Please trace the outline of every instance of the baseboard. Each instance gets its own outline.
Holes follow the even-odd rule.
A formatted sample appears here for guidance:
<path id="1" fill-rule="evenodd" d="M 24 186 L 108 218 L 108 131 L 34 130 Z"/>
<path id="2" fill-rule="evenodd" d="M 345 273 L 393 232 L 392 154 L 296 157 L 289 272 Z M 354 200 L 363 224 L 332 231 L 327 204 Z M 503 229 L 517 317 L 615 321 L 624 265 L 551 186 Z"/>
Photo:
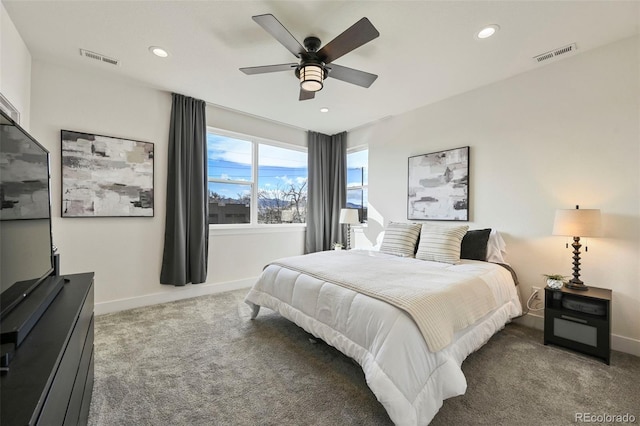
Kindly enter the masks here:
<path id="1" fill-rule="evenodd" d="M 611 344 L 612 350 L 622 352 L 640 357 L 640 340 L 635 339 L 619 335 L 612 334 L 611 339 Z M 522 325 L 540 330 L 544 330 L 544 317 L 536 314 L 528 314 L 514 320 L 514 322 Z"/>
<path id="2" fill-rule="evenodd" d="M 100 315 L 151 305 L 170 302 L 210 294 L 214 294 L 251 287 L 256 282 L 257 278 L 249 278 L 241 280 L 218 283 L 190 285 L 180 287 L 168 286 L 163 286 L 167 291 L 140 296 L 135 297 L 104 302 L 96 303 L 94 311 L 95 315 Z"/>
<path id="3" fill-rule="evenodd" d="M 529 313 L 521 317 L 515 319 L 514 322 L 519 324 L 525 326 L 539 330 L 544 330 L 544 317 L 536 314 Z"/>
<path id="4" fill-rule="evenodd" d="M 640 340 L 630 338 L 623 336 L 612 334 L 612 343 L 611 341 L 612 349 L 614 350 L 626 353 L 640 357 Z"/>

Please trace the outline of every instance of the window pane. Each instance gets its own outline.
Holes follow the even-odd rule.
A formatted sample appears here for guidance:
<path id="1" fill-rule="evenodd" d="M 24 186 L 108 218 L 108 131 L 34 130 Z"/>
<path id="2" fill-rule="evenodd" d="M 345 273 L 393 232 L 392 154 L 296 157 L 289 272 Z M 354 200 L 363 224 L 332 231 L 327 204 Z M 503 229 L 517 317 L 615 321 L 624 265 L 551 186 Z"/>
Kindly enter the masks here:
<path id="1" fill-rule="evenodd" d="M 217 179 L 241 181 L 252 181 L 252 142 L 232 138 L 225 136 L 207 133 L 208 177 Z"/>
<path id="2" fill-rule="evenodd" d="M 347 208 L 358 209 L 360 222 L 366 222 L 367 220 L 368 193 L 368 188 L 352 188 L 347 190 Z"/>
<path id="3" fill-rule="evenodd" d="M 368 150 L 362 150 L 347 154 L 347 187 L 368 185 Z"/>
<path id="4" fill-rule="evenodd" d="M 307 153 L 290 149 L 261 144 L 258 153 L 258 223 L 306 223 L 307 186 L 308 169 L 307 164 Z"/>
<path id="5" fill-rule="evenodd" d="M 251 188 L 251 184 L 240 184 L 218 183 L 211 182 L 208 184 L 209 194 L 209 224 L 225 224 L 250 223 Z"/>
<path id="6" fill-rule="evenodd" d="M 360 222 L 367 222 L 368 190 L 366 187 L 368 184 L 368 150 L 362 150 L 347 154 L 347 207 L 351 208 L 355 208 L 359 210 Z"/>

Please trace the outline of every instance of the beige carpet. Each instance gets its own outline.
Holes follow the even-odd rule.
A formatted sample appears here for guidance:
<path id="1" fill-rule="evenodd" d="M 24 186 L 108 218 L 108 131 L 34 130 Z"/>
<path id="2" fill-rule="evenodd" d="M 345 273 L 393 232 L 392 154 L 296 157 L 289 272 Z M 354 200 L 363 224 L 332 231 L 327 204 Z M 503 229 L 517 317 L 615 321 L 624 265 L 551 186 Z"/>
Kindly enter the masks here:
<path id="1" fill-rule="evenodd" d="M 367 387 L 360 367 L 324 342 L 313 343 L 307 333 L 279 315 L 263 308 L 256 321 L 249 321 L 249 308 L 242 301 L 246 291 L 234 291 L 96 317 L 95 327 L 95 382 L 89 424 L 97 426 L 122 425 L 391 425 L 388 415 Z M 541 332 L 511 323 L 465 361 L 462 367 L 469 383 L 466 395 L 446 400 L 431 425 L 572 425 L 578 412 L 596 415 L 633 415 L 640 423 L 640 358 L 614 352 L 611 367 L 589 357 L 542 344 Z"/>

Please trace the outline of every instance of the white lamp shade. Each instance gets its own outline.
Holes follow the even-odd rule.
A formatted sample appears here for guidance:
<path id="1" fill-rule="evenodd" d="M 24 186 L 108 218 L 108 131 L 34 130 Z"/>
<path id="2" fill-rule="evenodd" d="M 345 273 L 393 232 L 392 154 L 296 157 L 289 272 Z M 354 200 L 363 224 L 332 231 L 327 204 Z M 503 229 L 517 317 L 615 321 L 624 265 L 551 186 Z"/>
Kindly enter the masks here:
<path id="1" fill-rule="evenodd" d="M 299 69 L 300 83 L 301 88 L 306 91 L 311 92 L 315 92 L 321 90 L 323 87 L 323 81 L 324 73 L 323 69 L 319 66 L 315 65 L 307 65 Z"/>
<path id="2" fill-rule="evenodd" d="M 601 215 L 599 209 L 560 209 L 556 210 L 553 231 L 553 235 L 569 236 L 576 237 L 596 237 L 601 235 Z"/>
<path id="3" fill-rule="evenodd" d="M 341 209 L 339 221 L 339 223 L 344 224 L 359 224 L 359 219 L 358 210 L 356 209 L 351 209 L 343 208 L 345 209 Z"/>

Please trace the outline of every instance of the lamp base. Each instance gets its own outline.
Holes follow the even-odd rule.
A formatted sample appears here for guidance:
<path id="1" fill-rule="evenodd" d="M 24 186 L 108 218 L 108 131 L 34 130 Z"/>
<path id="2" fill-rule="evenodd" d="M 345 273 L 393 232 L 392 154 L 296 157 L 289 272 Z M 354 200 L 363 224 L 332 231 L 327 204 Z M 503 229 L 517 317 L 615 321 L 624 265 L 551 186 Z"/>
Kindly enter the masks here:
<path id="1" fill-rule="evenodd" d="M 575 290 L 584 291 L 588 290 L 589 288 L 581 282 L 579 283 L 577 283 L 570 281 L 566 283 L 565 282 L 565 287 Z"/>
<path id="2" fill-rule="evenodd" d="M 572 246 L 574 248 L 573 255 L 573 277 L 570 281 L 565 284 L 566 287 L 574 290 L 585 291 L 589 289 L 582 281 L 579 277 L 580 273 L 580 250 L 581 246 L 580 241 L 580 237 L 574 235 Z"/>

